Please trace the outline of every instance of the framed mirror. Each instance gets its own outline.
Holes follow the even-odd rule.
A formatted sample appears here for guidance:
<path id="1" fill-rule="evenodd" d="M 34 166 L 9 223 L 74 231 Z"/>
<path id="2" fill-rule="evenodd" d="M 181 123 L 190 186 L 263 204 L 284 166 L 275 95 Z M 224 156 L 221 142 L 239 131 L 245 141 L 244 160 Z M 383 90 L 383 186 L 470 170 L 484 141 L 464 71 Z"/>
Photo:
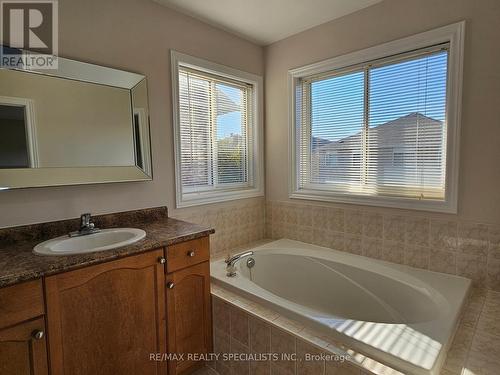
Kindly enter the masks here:
<path id="1" fill-rule="evenodd" d="M 152 180 L 152 174 L 148 98 L 146 77 L 138 74 L 58 57 L 58 70 L 44 70 L 0 69 L 0 189 L 6 189 L 50 186 Z"/>

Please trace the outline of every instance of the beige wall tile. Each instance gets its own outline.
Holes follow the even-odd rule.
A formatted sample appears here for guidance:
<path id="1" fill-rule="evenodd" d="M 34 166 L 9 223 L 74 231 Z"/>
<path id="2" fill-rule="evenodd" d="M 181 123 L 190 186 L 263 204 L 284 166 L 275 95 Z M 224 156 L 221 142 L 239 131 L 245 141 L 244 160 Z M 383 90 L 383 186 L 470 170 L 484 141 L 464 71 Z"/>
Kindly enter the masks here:
<path id="1" fill-rule="evenodd" d="M 271 337 L 271 327 L 266 323 L 259 319 L 254 317 L 250 317 L 249 321 L 250 329 L 250 348 L 252 353 L 270 353 Z"/>
<path id="2" fill-rule="evenodd" d="M 488 226 L 484 224 L 473 223 L 463 222 L 458 223 L 458 246 L 459 252 L 466 254 L 481 255 L 486 256 L 488 251 Z"/>
<path id="3" fill-rule="evenodd" d="M 214 349 L 215 353 L 219 354 L 224 353 L 229 353 L 230 351 L 230 336 L 227 334 L 216 328 L 215 330 L 214 328 Z"/>
<path id="4" fill-rule="evenodd" d="M 438 250 L 431 249 L 430 254 L 429 269 L 432 271 L 441 272 L 451 274 L 456 274 L 457 272 L 456 257 L 456 253 L 454 252 Z"/>
<path id="5" fill-rule="evenodd" d="M 415 245 L 406 244 L 404 251 L 404 264 L 417 268 L 428 269 L 430 260 L 430 252 L 429 248 Z"/>
<path id="6" fill-rule="evenodd" d="M 490 225 L 488 228 L 488 234 L 489 248 L 490 254 L 495 253 L 495 257 L 500 259 L 500 225 Z"/>
<path id="7" fill-rule="evenodd" d="M 222 361 L 222 354 L 226 353 L 230 353 L 230 338 L 229 334 L 227 334 L 216 328 L 214 328 L 214 352 L 221 355 L 215 364 L 215 368 L 219 374 L 230 374 L 230 363 Z"/>
<path id="8" fill-rule="evenodd" d="M 298 224 L 298 214 L 296 206 L 292 204 L 285 204 L 283 210 L 284 215 L 284 219 L 283 221 L 288 224 L 294 224 L 294 225 Z"/>
<path id="9" fill-rule="evenodd" d="M 339 208 L 333 208 L 329 207 L 328 209 L 328 213 L 327 213 L 329 225 L 329 230 L 337 232 L 344 232 L 344 210 Z"/>
<path id="10" fill-rule="evenodd" d="M 362 255 L 362 241 L 361 236 L 352 235 L 348 234 L 345 234 L 344 239 L 344 247 L 345 251 L 353 254 Z"/>
<path id="11" fill-rule="evenodd" d="M 213 316 L 214 324 L 214 328 L 218 329 L 228 335 L 230 334 L 231 306 L 225 302 L 216 297 L 212 299 Z"/>
<path id="12" fill-rule="evenodd" d="M 385 215 L 383 219 L 383 233 L 384 239 L 401 242 L 405 242 L 405 217 L 398 215 Z"/>
<path id="13" fill-rule="evenodd" d="M 324 229 L 314 228 L 313 230 L 312 239 L 312 243 L 319 246 L 329 247 L 331 244 L 331 238 L 328 231 Z"/>
<path id="14" fill-rule="evenodd" d="M 362 237 L 362 255 L 365 256 L 377 259 L 381 259 L 382 258 L 383 248 L 383 240 L 381 239 L 366 237 Z"/>
<path id="15" fill-rule="evenodd" d="M 381 257 L 382 260 L 399 264 L 404 264 L 404 243 L 397 242 L 384 240 L 383 245 Z"/>
<path id="16" fill-rule="evenodd" d="M 293 370 L 284 368 L 278 365 L 277 363 L 273 362 L 271 364 L 271 375 L 292 375 L 296 374 L 295 369 L 295 367 Z"/>
<path id="17" fill-rule="evenodd" d="M 500 337 L 485 332 L 475 333 L 466 366 L 467 370 L 472 372 L 468 374 L 483 375 L 497 374 L 500 367 Z"/>
<path id="18" fill-rule="evenodd" d="M 363 216 L 362 231 L 362 235 L 368 237 L 379 238 L 383 238 L 383 217 L 380 213 L 372 212 L 364 212 Z"/>
<path id="19" fill-rule="evenodd" d="M 312 219 L 314 228 L 319 229 L 328 230 L 329 228 L 328 213 L 327 207 L 313 206 L 312 213 L 313 217 Z"/>
<path id="20" fill-rule="evenodd" d="M 234 375 L 238 374 L 239 375 L 249 375 L 250 367 L 250 361 L 245 358 L 241 358 L 239 359 L 235 359 L 230 361 L 231 370 Z M 250 352 L 249 348 L 241 343 L 237 340 L 231 337 L 231 353 L 238 355 L 241 354 L 249 354 Z"/>
<path id="21" fill-rule="evenodd" d="M 439 249 L 450 251 L 456 251 L 457 247 L 457 222 L 453 221 L 442 220 L 432 219 L 430 229 L 430 246 L 434 248 Z"/>
<path id="22" fill-rule="evenodd" d="M 460 374 L 461 371 L 466 361 L 468 352 L 471 345 L 474 333 L 474 329 L 468 327 L 460 326 L 457 331 L 450 349 L 447 354 L 446 360 L 444 366 L 444 368 L 450 371 Z"/>
<path id="23" fill-rule="evenodd" d="M 297 375 L 320 375 L 324 374 L 325 368 L 325 361 L 321 359 L 321 351 L 317 348 L 301 340 L 297 340 Z M 315 356 L 319 357 L 317 360 Z"/>
<path id="24" fill-rule="evenodd" d="M 231 307 L 231 325 L 230 329 L 231 333 L 231 337 L 237 340 L 244 345 L 249 346 L 249 318 L 247 314 L 239 308 Z"/>
<path id="25" fill-rule="evenodd" d="M 312 227 L 313 221 L 313 214 L 312 216 L 313 211 L 312 207 L 307 205 L 302 205 L 298 207 L 297 212 L 298 218 L 298 222 L 299 226 Z"/>
<path id="26" fill-rule="evenodd" d="M 331 239 L 330 247 L 335 250 L 342 251 L 346 250 L 345 249 L 344 235 L 343 232 L 329 232 Z"/>
<path id="27" fill-rule="evenodd" d="M 457 274 L 468 278 L 472 279 L 476 286 L 483 287 L 486 283 L 486 274 L 487 268 L 486 257 L 459 253 L 457 256 Z"/>
<path id="28" fill-rule="evenodd" d="M 251 361 L 250 364 L 250 375 L 270 375 L 271 373 L 271 362 L 269 361 Z"/>
<path id="29" fill-rule="evenodd" d="M 500 291 L 500 259 L 498 259 L 490 256 L 488 257 L 487 268 L 487 279 L 486 284 L 488 289 L 491 289 L 496 291 Z"/>
<path id="30" fill-rule="evenodd" d="M 230 366 L 225 362 L 221 361 L 217 361 L 216 364 L 216 370 L 219 375 L 232 375 L 232 372 Z"/>
<path id="31" fill-rule="evenodd" d="M 360 235 L 362 234 L 363 222 L 363 215 L 362 211 L 356 210 L 345 210 L 344 214 L 345 226 L 345 232 L 349 234 Z"/>
<path id="32" fill-rule="evenodd" d="M 272 327 L 271 330 L 271 352 L 276 353 L 280 355 L 284 354 L 289 355 L 296 353 L 296 341 L 294 336 L 283 331 L 279 329 Z M 283 360 L 280 359 L 279 361 L 273 362 L 273 364 L 291 373 L 295 372 L 295 361 Z"/>
<path id="33" fill-rule="evenodd" d="M 484 311 L 483 309 L 484 314 L 489 315 L 500 316 L 500 292 L 488 290 L 486 293 L 484 304 Z"/>
<path id="34" fill-rule="evenodd" d="M 428 247 L 430 238 L 430 220 L 425 217 L 413 217 L 407 216 L 405 222 L 405 243 L 415 245 Z"/>

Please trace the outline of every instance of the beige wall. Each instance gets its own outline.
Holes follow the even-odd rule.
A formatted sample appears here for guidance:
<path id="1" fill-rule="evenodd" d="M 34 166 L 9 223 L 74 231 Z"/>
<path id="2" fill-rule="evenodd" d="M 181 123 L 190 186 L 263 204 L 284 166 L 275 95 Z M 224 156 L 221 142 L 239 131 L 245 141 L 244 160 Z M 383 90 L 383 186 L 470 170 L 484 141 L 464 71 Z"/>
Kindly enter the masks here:
<path id="1" fill-rule="evenodd" d="M 39 168 L 54 167 L 117 166 L 126 166 L 135 165 L 130 100 L 130 90 L 47 76 L 12 70 L 0 70 L 0 96 L 30 99 L 33 103 L 35 117 L 38 163 Z"/>
<path id="2" fill-rule="evenodd" d="M 256 74 L 263 75 L 263 48 L 244 40 L 168 9 L 150 0 L 59 0 L 59 52 L 61 56 L 144 74 L 148 79 L 150 106 L 154 181 L 150 182 L 43 188 L 0 192 L 0 227 L 47 221 L 75 217 L 84 212 L 103 213 L 162 205 L 167 205 L 172 211 L 175 205 L 174 170 L 169 50 L 173 49 Z M 241 205 L 249 204 L 244 200 Z"/>
<path id="3" fill-rule="evenodd" d="M 386 0 L 378 4 L 280 41 L 266 48 L 266 178 L 266 199 L 272 201 L 288 201 L 288 174 L 287 143 L 282 141 L 288 137 L 287 106 L 287 73 L 289 69 L 312 63 L 466 19 L 466 29 L 460 163 L 459 208 L 458 219 L 490 223 L 500 223 L 500 74 L 498 68 L 500 61 L 500 51 L 498 47 L 500 32 L 500 0 Z M 456 219 L 455 215 L 441 215 Z M 405 214 L 414 213 L 400 211 Z"/>
<path id="4" fill-rule="evenodd" d="M 497 66 L 500 59 L 500 49 L 496 48 L 500 31 L 500 2 L 493 0 L 389 0 L 283 40 L 266 48 L 264 65 L 264 50 L 260 47 L 147 0 L 65 0 L 59 2 L 60 44 L 61 56 L 142 73 L 148 77 L 151 116 L 154 181 L 143 183 L 129 183 L 16 190 L 0 192 L 0 227 L 74 217 L 85 211 L 100 213 L 162 205 L 168 205 L 174 215 L 174 171 L 169 52 L 170 48 L 257 74 L 266 73 L 266 196 L 270 201 L 286 201 L 288 185 L 287 134 L 287 73 L 288 69 L 360 49 L 465 19 L 467 23 L 466 34 L 458 219 L 500 224 L 500 196 L 497 192 L 500 185 L 500 148 L 497 143 L 500 138 L 500 81 Z M 233 206 L 229 203 L 218 207 Z"/>

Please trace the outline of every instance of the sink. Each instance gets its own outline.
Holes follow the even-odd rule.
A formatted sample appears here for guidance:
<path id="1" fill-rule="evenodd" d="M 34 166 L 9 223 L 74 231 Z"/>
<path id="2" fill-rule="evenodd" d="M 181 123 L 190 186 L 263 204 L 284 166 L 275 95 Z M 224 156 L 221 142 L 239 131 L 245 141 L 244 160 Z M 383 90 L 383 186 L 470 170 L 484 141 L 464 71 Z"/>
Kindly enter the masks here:
<path id="1" fill-rule="evenodd" d="M 33 250 L 35 254 L 48 255 L 68 255 L 95 252 L 112 249 L 132 244 L 140 240 L 146 236 L 146 231 L 134 228 L 115 228 L 113 229 L 105 229 L 92 234 L 75 237 L 70 237 L 67 235 L 51 239 L 35 246 Z"/>

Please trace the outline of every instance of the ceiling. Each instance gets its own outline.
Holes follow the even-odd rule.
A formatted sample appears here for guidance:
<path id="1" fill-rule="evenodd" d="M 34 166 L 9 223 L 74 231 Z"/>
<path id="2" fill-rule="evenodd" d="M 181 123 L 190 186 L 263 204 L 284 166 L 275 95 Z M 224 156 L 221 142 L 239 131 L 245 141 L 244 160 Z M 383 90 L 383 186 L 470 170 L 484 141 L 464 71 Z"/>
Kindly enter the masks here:
<path id="1" fill-rule="evenodd" d="M 245 38 L 261 45 L 267 45 L 315 26 L 343 16 L 382 1 L 383 0 L 154 0 L 159 3 Z"/>

